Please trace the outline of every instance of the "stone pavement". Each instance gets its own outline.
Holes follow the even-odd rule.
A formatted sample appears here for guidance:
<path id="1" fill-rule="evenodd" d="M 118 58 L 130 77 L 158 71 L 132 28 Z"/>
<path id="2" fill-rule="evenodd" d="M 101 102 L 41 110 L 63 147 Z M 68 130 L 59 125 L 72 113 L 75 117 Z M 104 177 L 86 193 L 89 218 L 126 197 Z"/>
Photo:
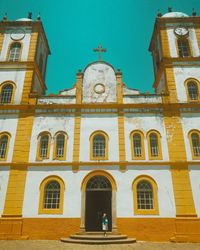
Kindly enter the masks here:
<path id="1" fill-rule="evenodd" d="M 0 250 L 200 250 L 200 243 L 197 244 L 193 243 L 167 243 L 145 242 L 140 242 L 132 244 L 122 245 L 87 245 L 73 244 L 63 243 L 59 241 L 51 240 L 29 240 L 25 241 L 7 240 L 1 240 L 0 243 Z"/>

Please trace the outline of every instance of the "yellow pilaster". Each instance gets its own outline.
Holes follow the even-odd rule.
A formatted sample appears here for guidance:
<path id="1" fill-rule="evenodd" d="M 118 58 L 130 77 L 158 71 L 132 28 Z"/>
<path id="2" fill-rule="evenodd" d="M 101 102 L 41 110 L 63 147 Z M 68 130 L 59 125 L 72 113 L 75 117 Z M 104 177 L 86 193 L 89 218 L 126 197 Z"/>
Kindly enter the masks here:
<path id="1" fill-rule="evenodd" d="M 0 53 L 1 55 L 2 45 L 3 47 L 4 34 L 3 27 L 0 27 Z"/>
<path id="2" fill-rule="evenodd" d="M 199 47 L 200 49 L 200 28 L 199 27 L 195 29 L 197 41 Z"/>
<path id="3" fill-rule="evenodd" d="M 27 164 L 29 160 L 30 140 L 31 136 L 34 117 L 34 111 L 29 111 L 19 114 L 18 121 L 17 130 L 15 140 L 13 155 L 12 163 L 14 163 L 10 170 L 7 192 L 6 197 L 4 208 L 3 217 L 18 217 L 22 216 L 23 201 L 24 195 L 25 182 L 26 180 Z"/>
<path id="4" fill-rule="evenodd" d="M 76 102 L 77 104 L 81 104 L 82 102 L 82 87 L 83 73 L 79 72 L 78 72 L 76 76 L 77 81 L 76 82 Z"/>
<path id="5" fill-rule="evenodd" d="M 75 119 L 74 123 L 75 121 L 74 128 L 74 137 L 73 154 L 73 160 L 74 164 L 73 167 L 73 171 L 77 172 L 76 171 L 78 170 L 78 166 L 80 150 L 80 133 L 81 119 L 81 115 L 79 112 L 75 114 Z"/>
<path id="6" fill-rule="evenodd" d="M 169 95 L 164 97 L 165 101 L 165 102 L 176 103 L 178 102 L 177 96 L 176 83 L 175 85 L 174 71 L 172 67 L 168 68 L 166 68 L 164 69 L 166 84 L 167 82 L 167 88 Z"/>
<path id="7" fill-rule="evenodd" d="M 171 171 L 173 186 L 175 200 L 176 208 L 176 217 L 187 216 L 196 216 L 190 180 L 188 168 L 188 165 L 185 163 L 187 159 L 186 154 L 183 133 L 182 126 L 179 111 L 165 110 L 164 113 L 164 120 L 167 136 L 169 156 L 169 160 L 172 162 L 171 167 Z"/>
<path id="8" fill-rule="evenodd" d="M 119 69 L 117 73 L 116 71 L 117 90 L 117 101 L 119 104 L 123 103 L 123 87 L 122 78 L 122 74 Z"/>
<path id="9" fill-rule="evenodd" d="M 170 55 L 169 42 L 166 28 L 162 28 L 160 31 L 161 46 L 162 54 L 163 57 L 170 57 Z"/>
<path id="10" fill-rule="evenodd" d="M 23 90 L 22 94 L 22 98 L 21 103 L 24 104 L 28 104 L 29 102 L 29 94 L 30 94 L 33 81 L 33 70 L 27 70 L 25 76 Z"/>
<path id="11" fill-rule="evenodd" d="M 36 53 L 37 49 L 38 35 L 38 31 L 34 26 L 32 31 L 30 43 L 28 57 L 28 61 L 35 61 Z"/>

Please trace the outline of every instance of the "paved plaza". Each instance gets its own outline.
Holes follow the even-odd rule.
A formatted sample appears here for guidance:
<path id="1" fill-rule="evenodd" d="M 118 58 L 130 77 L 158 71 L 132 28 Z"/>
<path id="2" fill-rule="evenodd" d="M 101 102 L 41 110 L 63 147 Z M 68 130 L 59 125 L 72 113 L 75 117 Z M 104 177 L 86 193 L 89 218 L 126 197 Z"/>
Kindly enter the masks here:
<path id="1" fill-rule="evenodd" d="M 7 240 L 1 240 L 0 243 L 0 249 L 3 250 L 58 250 L 180 250 L 200 250 L 200 243 L 168 243 L 146 242 L 138 242 L 133 244 L 121 245 L 87 245 L 73 244 L 63 243 L 59 241 L 51 240 L 35 240 L 19 241 L 11 240 L 5 241 Z"/>

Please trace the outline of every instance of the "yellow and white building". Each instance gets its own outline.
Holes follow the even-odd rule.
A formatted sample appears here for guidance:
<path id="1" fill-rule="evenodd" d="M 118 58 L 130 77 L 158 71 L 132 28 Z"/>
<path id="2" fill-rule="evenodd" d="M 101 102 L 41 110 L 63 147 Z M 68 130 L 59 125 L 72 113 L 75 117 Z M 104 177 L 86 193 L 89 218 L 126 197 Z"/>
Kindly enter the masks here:
<path id="1" fill-rule="evenodd" d="M 112 65 L 101 60 L 91 63 L 76 74 L 76 83 L 72 88 L 61 91 L 58 95 L 45 95 L 45 72 L 48 55 L 50 54 L 48 43 L 41 21 L 24 18 L 16 21 L 9 21 L 5 18 L 0 23 L 0 216 L 0 239 L 55 239 L 79 231 L 101 231 L 101 218 L 103 211 L 108 214 L 110 231 L 125 233 L 140 240 L 177 241 L 200 241 L 200 17 L 195 15 L 189 16 L 179 12 L 170 12 L 162 16 L 160 14 L 156 19 L 150 46 L 154 64 L 155 80 L 154 84 L 155 94 L 142 94 L 137 90 L 127 88 L 122 79 L 122 71 L 114 69 Z"/>

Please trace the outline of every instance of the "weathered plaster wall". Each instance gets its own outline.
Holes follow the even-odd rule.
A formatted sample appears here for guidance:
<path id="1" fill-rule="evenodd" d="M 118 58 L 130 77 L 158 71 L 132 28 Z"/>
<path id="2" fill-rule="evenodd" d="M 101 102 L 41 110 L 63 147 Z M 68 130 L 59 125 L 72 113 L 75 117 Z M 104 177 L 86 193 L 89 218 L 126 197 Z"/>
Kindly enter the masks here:
<path id="1" fill-rule="evenodd" d="M 175 34 L 174 33 L 174 28 L 178 26 L 178 24 L 177 24 L 173 26 L 175 27 L 168 27 L 167 32 L 168 36 L 169 44 L 170 53 L 171 57 L 178 57 L 177 44 L 177 38 Z M 194 57 L 200 56 L 200 49 L 199 49 L 196 35 L 195 30 L 193 28 L 189 28 L 189 40 L 191 47 L 192 51 L 191 52 Z M 172 25 L 171 23 L 170 25 Z M 180 25 L 182 25 L 181 23 Z"/>
<path id="2" fill-rule="evenodd" d="M 0 216 L 3 212 L 4 206 L 6 195 L 7 188 L 9 175 L 9 171 L 10 167 L 4 167 L 6 166 L 2 167 L 0 165 Z"/>
<path id="3" fill-rule="evenodd" d="M 51 162 L 53 159 L 53 154 L 54 136 L 58 131 L 62 131 L 66 132 L 68 136 L 67 145 L 66 161 L 72 161 L 74 133 L 74 117 L 69 115 L 64 116 L 62 115 L 54 114 L 56 115 L 39 115 L 34 118 L 33 130 L 32 131 L 30 151 L 29 160 L 30 162 L 34 162 L 36 160 L 36 156 L 38 139 L 38 135 L 42 132 L 46 131 L 50 132 L 52 138 L 51 142 L 50 151 L 50 158 L 48 159 L 43 160 L 43 162 Z"/>
<path id="4" fill-rule="evenodd" d="M 17 28 L 17 30 L 22 29 L 25 31 L 25 35 L 24 37 L 20 42 L 22 45 L 21 61 L 27 61 L 29 49 L 31 35 L 31 31 L 30 27 L 19 27 L 21 28 Z M 16 33 L 12 31 L 10 27 L 9 29 L 6 30 L 5 33 L 2 50 L 1 53 L 0 57 L 0 61 L 6 61 L 8 52 L 9 46 L 12 42 L 14 42 L 11 38 L 11 33 Z M 22 35 L 24 34 L 22 33 L 21 33 Z"/>
<path id="5" fill-rule="evenodd" d="M 115 73 L 112 67 L 107 64 L 100 62 L 96 63 L 94 63 L 87 67 L 84 73 L 83 82 L 83 102 L 116 102 L 116 78 Z M 95 93 L 94 88 L 96 84 L 97 84 L 100 83 L 104 85 L 105 87 L 105 92 L 101 94 L 99 94 Z"/>
<path id="6" fill-rule="evenodd" d="M 186 149 L 187 157 L 188 160 L 192 160 L 192 157 L 190 144 L 188 134 L 191 130 L 195 129 L 199 130 L 200 128 L 200 118 L 198 113 L 194 114 L 196 113 L 191 114 L 189 113 L 182 113 L 181 116 L 183 130 L 185 145 Z"/>
<path id="7" fill-rule="evenodd" d="M 15 137 L 17 128 L 18 116 L 16 115 L 0 115 L 0 133 L 3 132 L 7 132 L 11 134 L 10 142 L 9 145 L 7 158 L 7 162 L 11 162 L 12 160 L 13 151 L 14 147 Z"/>
<path id="8" fill-rule="evenodd" d="M 81 116 L 81 122 L 80 143 L 80 161 L 90 161 L 90 135 L 94 132 L 99 130 L 103 131 L 107 134 L 109 138 L 108 143 L 108 151 L 109 161 L 118 161 L 119 159 L 118 136 L 118 119 L 117 115 L 113 114 L 86 114 Z"/>
<path id="9" fill-rule="evenodd" d="M 2 69 L 4 70 L 0 70 L 0 84 L 1 84 L 6 81 L 12 81 L 16 84 L 16 88 L 14 98 L 14 104 L 19 104 L 21 101 L 22 93 L 24 84 L 25 74 L 26 73 L 25 70 L 10 70 Z"/>
<path id="10" fill-rule="evenodd" d="M 126 149 L 127 161 L 131 161 L 132 160 L 131 149 L 131 142 L 130 133 L 134 130 L 139 130 L 143 132 L 144 136 L 145 155 L 146 157 L 145 161 L 149 161 L 148 158 L 148 147 L 147 142 L 146 135 L 149 130 L 155 130 L 159 132 L 161 136 L 161 140 L 162 152 L 163 160 L 166 161 L 169 159 L 168 156 L 168 151 L 166 133 L 162 115 L 160 114 L 125 114 L 125 143 Z"/>
<path id="11" fill-rule="evenodd" d="M 194 78 L 200 81 L 200 67 L 195 66 L 187 67 L 180 67 L 176 66 L 178 67 L 174 67 L 174 75 L 177 92 L 178 101 L 181 102 L 187 102 L 187 94 L 185 86 L 185 81 L 189 78 Z"/>

